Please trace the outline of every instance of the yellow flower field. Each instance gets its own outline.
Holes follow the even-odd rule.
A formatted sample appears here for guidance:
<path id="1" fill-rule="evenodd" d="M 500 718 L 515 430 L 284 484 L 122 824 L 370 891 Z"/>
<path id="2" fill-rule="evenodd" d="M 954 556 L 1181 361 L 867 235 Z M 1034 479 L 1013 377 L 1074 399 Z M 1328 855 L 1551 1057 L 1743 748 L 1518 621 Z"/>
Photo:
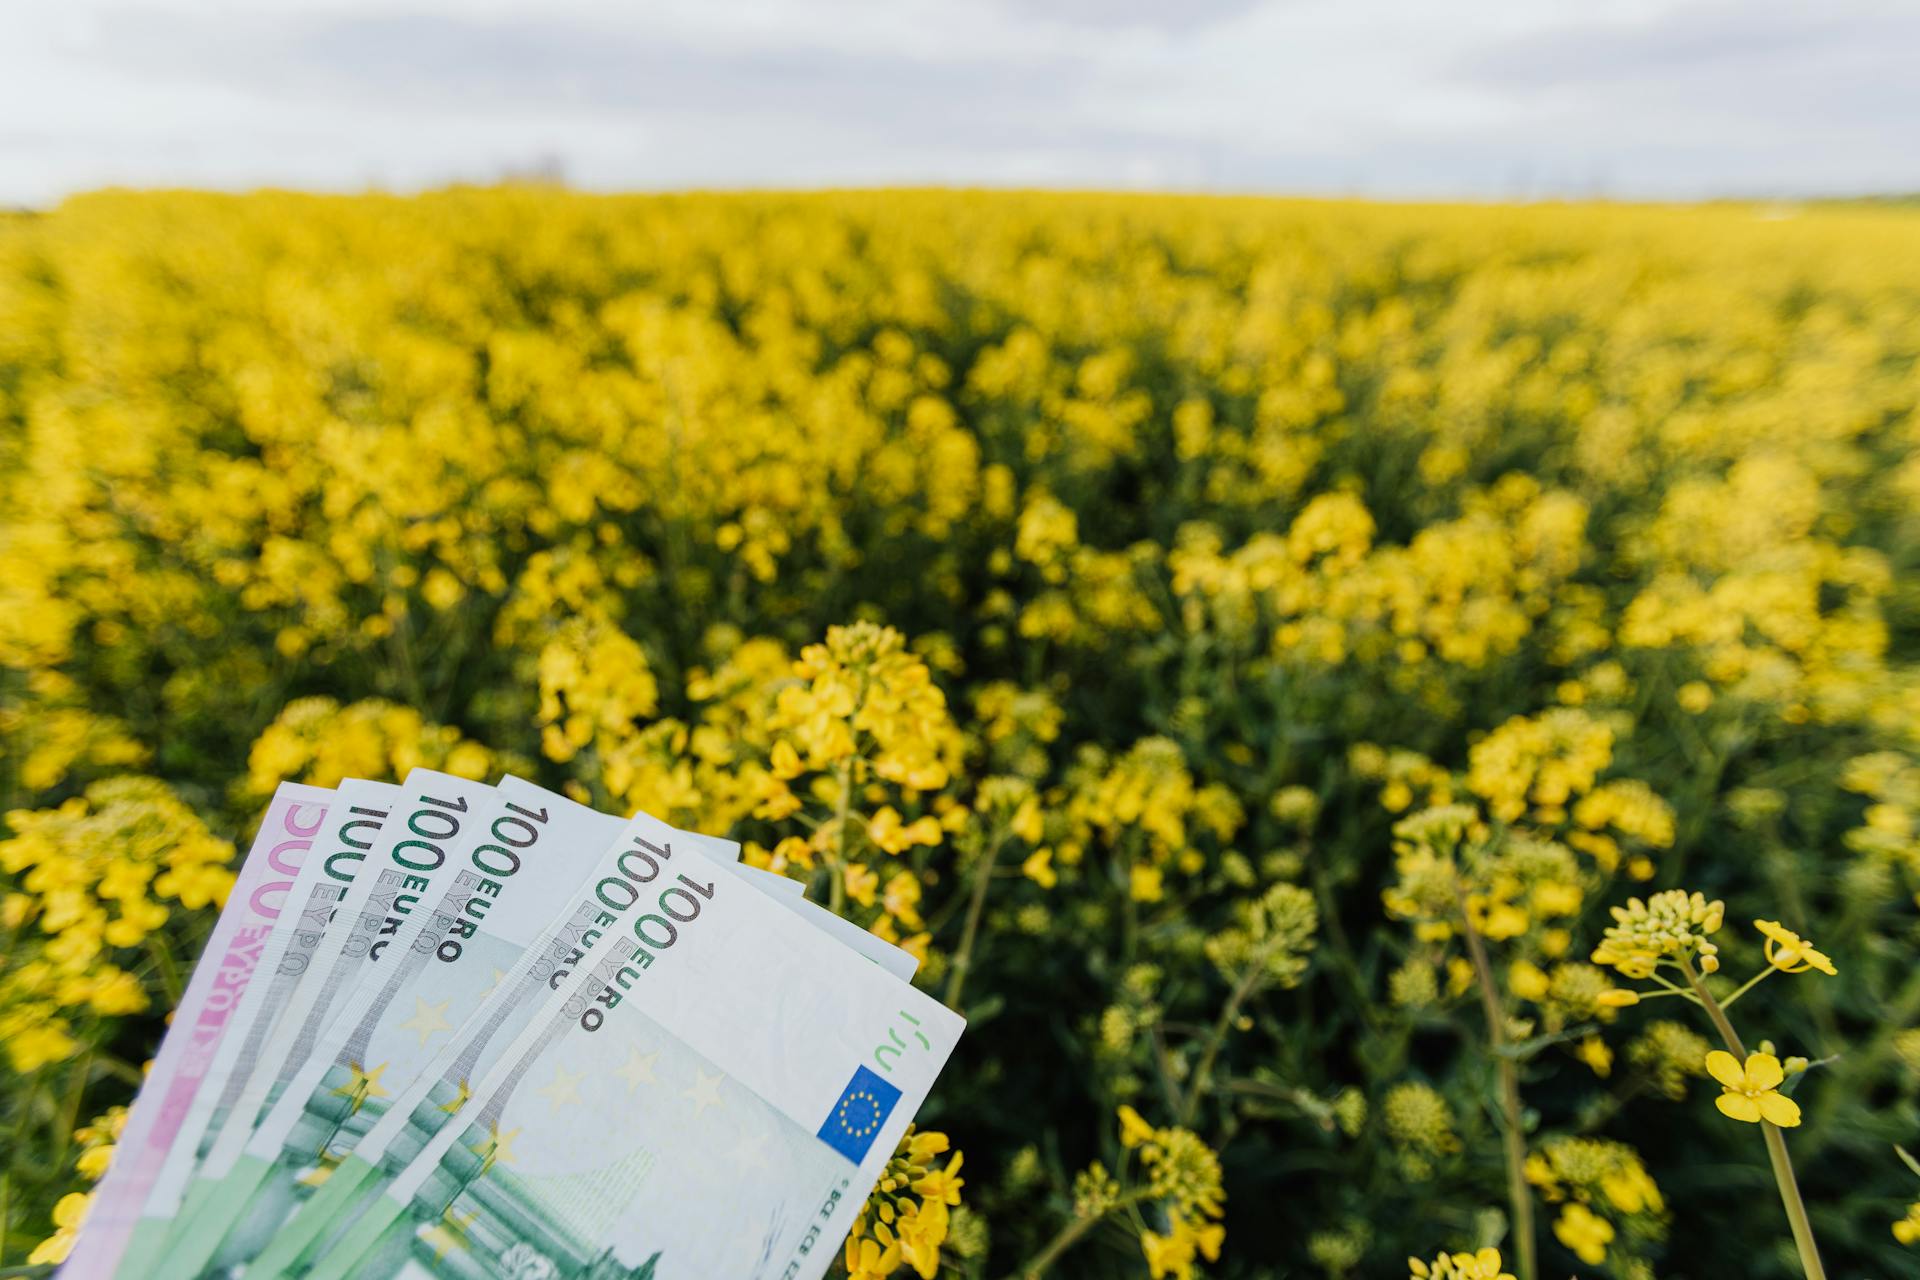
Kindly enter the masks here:
<path id="1" fill-rule="evenodd" d="M 100 193 L 0 223 L 0 1268 L 61 1258 L 259 809 L 278 780 L 516 771 L 602 806 L 730 835 L 849 918 L 926 956 L 921 982 L 972 1027 L 839 1264 L 851 1277 L 1686 1277 L 1910 1274 L 1919 1264 L 1920 1078 L 1920 212 L 1900 205 L 1482 207 L 963 192 L 598 197 L 507 187 L 402 198 Z"/>

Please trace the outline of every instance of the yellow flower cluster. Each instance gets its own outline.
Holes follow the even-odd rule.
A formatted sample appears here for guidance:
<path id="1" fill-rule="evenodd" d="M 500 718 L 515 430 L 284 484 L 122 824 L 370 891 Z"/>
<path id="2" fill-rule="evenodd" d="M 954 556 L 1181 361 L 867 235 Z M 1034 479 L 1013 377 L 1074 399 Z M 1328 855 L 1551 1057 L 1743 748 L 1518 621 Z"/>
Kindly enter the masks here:
<path id="1" fill-rule="evenodd" d="M 1920 885 L 1920 761 L 1910 754 L 1888 751 L 1859 756 L 1849 762 L 1841 780 L 1843 787 L 1869 798 L 1860 824 L 1845 835 L 1849 846 L 1864 856 L 1891 864 L 1904 872 L 1910 884 Z"/>
<path id="2" fill-rule="evenodd" d="M 343 778 L 401 779 L 411 768 L 424 767 L 476 779 L 513 768 L 513 761 L 463 737 L 456 728 L 429 723 L 417 709 L 379 700 L 366 700 L 343 706 L 331 697 L 309 697 L 290 702 L 254 742 L 248 760 L 248 791 L 263 796 L 282 780 L 299 780 L 322 786 L 334 786 Z"/>
<path id="3" fill-rule="evenodd" d="M 1632 1066 L 1646 1073 L 1655 1087 L 1668 1098 L 1678 1101 L 1686 1096 L 1688 1079 L 1704 1074 L 1704 1058 L 1710 1049 L 1706 1039 L 1683 1024 L 1675 1021 L 1662 1019 L 1650 1022 L 1628 1046 L 1627 1057 Z"/>
<path id="4" fill-rule="evenodd" d="M 564 763 L 592 742 L 605 741 L 609 756 L 636 730 L 638 722 L 657 711 L 657 686 L 642 649 L 623 631 L 607 621 L 582 617 L 568 620 L 541 649 L 537 661 L 543 751 L 549 758 Z"/>
<path id="5" fill-rule="evenodd" d="M 1403 813 L 1417 801 L 1426 806 L 1444 808 L 1453 805 L 1458 785 L 1452 774 L 1420 753 L 1405 749 L 1387 750 L 1371 743 L 1360 743 L 1350 749 L 1348 763 L 1355 777 L 1383 783 L 1380 796 L 1381 804 L 1391 813 Z"/>
<path id="6" fill-rule="evenodd" d="M 14 757 L 21 787 L 29 792 L 47 792 L 64 782 L 77 766 L 106 770 L 144 765 L 150 755 L 144 746 L 128 734 L 122 721 L 95 713 L 82 706 L 73 680 L 57 671 L 44 669 L 31 672 L 24 683 L 34 711 L 31 715 L 10 700 L 0 699 L 0 742 L 8 743 L 6 755 Z"/>
<path id="7" fill-rule="evenodd" d="M 1514 717 L 1474 745 L 1469 754 L 1468 789 L 1486 801 L 1492 814 L 1503 822 L 1515 822 L 1534 808 L 1536 820 L 1550 824 L 1564 820 L 1570 802 L 1592 790 L 1600 773 L 1611 763 L 1615 732 L 1606 722 L 1576 708 L 1557 708 L 1535 718 Z"/>
<path id="8" fill-rule="evenodd" d="M 1473 805 L 1450 805 L 1424 809 L 1399 820 L 1394 827 L 1397 879 L 1382 895 L 1388 916 L 1411 922 L 1418 948 L 1391 977 L 1395 1003 L 1418 1009 L 1435 1003 L 1442 993 L 1435 966 L 1443 965 L 1447 998 L 1464 996 L 1477 982 L 1474 963 L 1446 945 L 1470 930 L 1478 942 L 1501 944 L 1502 997 L 1533 1006 L 1551 1035 L 1581 1022 L 1610 1020 L 1614 1012 L 1604 1000 L 1606 983 L 1599 969 L 1567 959 L 1574 939 L 1570 926 L 1586 902 L 1590 877 L 1569 847 L 1520 829 L 1507 829 L 1498 838 Z M 1603 1077 L 1611 1072 L 1612 1052 L 1598 1036 L 1590 1035 L 1570 1047 L 1572 1053 Z M 1514 1028 L 1525 1031 L 1534 1023 L 1515 1017 Z"/>
<path id="9" fill-rule="evenodd" d="M 1181 1127 L 1155 1128 L 1130 1106 L 1119 1108 L 1121 1144 L 1139 1157 L 1146 1177 L 1144 1198 L 1158 1203 L 1166 1219 L 1165 1231 L 1141 1230 L 1139 1241 L 1152 1280 L 1192 1280 L 1198 1260 L 1217 1261 L 1226 1231 L 1219 1221 L 1224 1212 L 1224 1193 L 1218 1157 L 1195 1133 Z"/>
<path id="10" fill-rule="evenodd" d="M 15 1069 L 26 1073 L 78 1050 L 68 1015 L 78 1010 L 109 1017 L 146 1009 L 151 995 L 142 962 L 146 940 L 168 922 L 171 902 L 192 909 L 223 903 L 232 882 L 233 845 L 213 835 L 199 818 L 166 784 L 151 778 L 123 777 L 101 781 L 54 809 L 7 813 L 11 837 L 0 841 L 0 866 L 20 886 L 0 903 L 6 935 L 14 939 L 0 981 L 0 1038 Z"/>
<path id="11" fill-rule="evenodd" d="M 1241 902 L 1236 908 L 1234 923 L 1205 940 L 1205 953 L 1229 983 L 1250 990 L 1265 986 L 1294 987 L 1306 971 L 1308 956 L 1318 924 L 1318 908 L 1310 892 L 1298 885 L 1275 884 L 1259 897 Z"/>
<path id="12" fill-rule="evenodd" d="M 1421 688 L 1430 662 L 1474 669 L 1513 651 L 1583 555 L 1586 507 L 1565 491 L 1545 491 L 1528 476 L 1510 475 L 1488 489 L 1464 495 L 1462 517 L 1426 526 L 1406 544 L 1374 546 L 1375 521 L 1363 503 L 1351 494 L 1323 494 L 1306 503 L 1285 532 L 1256 534 L 1230 553 L 1219 530 L 1203 524 L 1188 525 L 1167 561 L 1175 594 L 1188 602 L 1188 625 L 1209 619 L 1226 636 L 1246 635 L 1257 622 L 1271 629 L 1274 657 L 1308 666 L 1336 666 L 1351 659 L 1380 666 L 1402 688 Z"/>
<path id="13" fill-rule="evenodd" d="M 1642 1239 L 1657 1239 L 1664 1231 L 1665 1200 L 1636 1152 L 1624 1144 L 1604 1139 L 1564 1136 L 1547 1139 L 1525 1162 L 1525 1178 L 1548 1204 L 1561 1205 L 1553 1229 L 1556 1238 L 1589 1265 L 1601 1264 L 1619 1232 L 1615 1220 L 1633 1219 L 1633 1236 Z"/>
<path id="14" fill-rule="evenodd" d="M 1610 908 L 1615 923 L 1605 930 L 1603 941 L 1591 956 L 1596 964 L 1613 967 L 1629 978 L 1650 978 L 1657 964 L 1666 959 L 1682 961 L 1698 957 L 1701 971 L 1711 973 L 1718 969 L 1718 946 L 1710 939 L 1721 927 L 1724 917 L 1724 903 L 1707 901 L 1701 894 L 1675 889 L 1653 894 L 1650 899 L 1630 898 L 1626 906 Z"/>
<path id="15" fill-rule="evenodd" d="M 89 1182 L 98 1182 L 106 1173 L 127 1116 L 127 1107 L 115 1107 L 74 1132 L 80 1150 L 75 1162 L 76 1171 Z M 63 1263 L 74 1247 L 92 1204 L 93 1192 L 70 1192 L 57 1202 L 53 1211 L 54 1233 L 35 1246 L 28 1256 L 29 1266 Z"/>
<path id="16" fill-rule="evenodd" d="M 951 1146 L 945 1134 L 908 1127 L 850 1232 L 843 1250 L 849 1280 L 883 1280 L 905 1265 L 925 1280 L 932 1280 L 940 1268 L 941 1248 L 948 1238 L 952 1209 L 959 1206 L 965 1180 L 957 1175 L 963 1159 L 957 1152 L 943 1168 L 935 1160 Z"/>
<path id="17" fill-rule="evenodd" d="M 1430 1262 L 1411 1257 L 1407 1259 L 1410 1280 L 1516 1280 L 1512 1273 L 1505 1270 L 1501 1253 L 1493 1247 L 1484 1247 L 1473 1253 L 1441 1253 Z"/>
<path id="18" fill-rule="evenodd" d="M 1381 1115 L 1386 1132 L 1398 1149 L 1403 1166 L 1413 1178 L 1431 1177 L 1434 1159 L 1458 1152 L 1461 1144 L 1455 1129 L 1453 1114 L 1445 1098 L 1430 1085 L 1417 1081 L 1408 1081 L 1392 1086 L 1383 1100 Z"/>
<path id="19" fill-rule="evenodd" d="M 943 692 L 933 682 L 926 663 L 905 651 L 904 638 L 896 630 L 863 623 L 830 628 L 824 643 L 806 646 L 792 669 L 799 682 L 779 690 L 770 726 L 778 736 L 774 749 L 777 781 L 804 770 L 833 770 L 857 755 L 872 774 L 911 792 L 936 792 L 948 783 L 954 734 Z"/>
<path id="20" fill-rule="evenodd" d="M 563 763 L 591 742 L 599 767 L 597 783 L 612 804 L 649 810 L 690 827 L 720 831 L 753 821 L 778 834 L 773 840 L 748 839 L 744 856 L 753 865 L 803 877 L 821 877 L 835 907 L 862 911 L 871 930 L 926 957 L 928 938 L 919 903 L 933 877 L 923 871 L 927 858 L 968 825 L 973 810 L 949 793 L 967 746 L 924 657 L 912 652 L 899 631 L 865 622 L 830 628 L 822 642 L 806 646 L 797 658 L 776 641 L 716 633 L 709 642 L 719 661 L 687 672 L 685 695 L 699 709 L 689 722 L 665 717 L 641 724 L 655 692 L 642 658 L 596 662 L 556 657 L 555 679 L 592 682 L 564 704 L 552 699 L 544 752 Z M 1041 834 L 1030 784 L 1011 778 L 1027 798 L 994 815 L 1027 839 Z M 978 803 L 983 813 L 994 807 L 984 785 Z M 607 692 L 618 679 L 626 682 L 622 693 Z M 543 686 L 546 679 L 549 646 L 542 658 Z"/>
<path id="21" fill-rule="evenodd" d="M 1594 857 L 1603 870 L 1612 871 L 1621 863 L 1622 851 L 1617 836 L 1655 849 L 1670 846 L 1675 836 L 1672 809 L 1644 783 L 1634 779 L 1598 780 L 1612 762 L 1616 731 L 1610 720 L 1573 707 L 1556 707 L 1536 717 L 1515 716 L 1475 744 L 1469 754 L 1466 788 L 1484 801 L 1495 818 L 1512 824 L 1523 819 L 1541 828 L 1566 829 L 1564 840 Z M 1651 863 L 1642 858 L 1628 866 L 1642 880 L 1651 874 Z"/>
<path id="22" fill-rule="evenodd" d="M 1023 689 L 1012 682 L 998 681 L 983 685 L 975 692 L 973 700 L 975 728 L 984 742 L 994 767 L 1031 779 L 1041 777 L 1048 767 L 1047 746 L 1059 739 L 1064 715 L 1056 699 L 1046 689 Z"/>
<path id="23" fill-rule="evenodd" d="M 1225 786 L 1197 786 L 1178 743 L 1162 736 L 1140 740 L 1117 759 L 1095 749 L 1085 750 L 1068 775 L 1064 812 L 1068 833 L 1057 848 L 1065 862 L 1077 863 L 1088 846 L 1096 842 L 1119 854 L 1132 898 L 1140 903 L 1158 902 L 1166 892 L 1165 874 L 1170 869 L 1191 877 L 1206 865 L 1206 853 L 1193 839 L 1204 832 L 1218 842 L 1229 840 L 1246 819 L 1242 805 Z"/>

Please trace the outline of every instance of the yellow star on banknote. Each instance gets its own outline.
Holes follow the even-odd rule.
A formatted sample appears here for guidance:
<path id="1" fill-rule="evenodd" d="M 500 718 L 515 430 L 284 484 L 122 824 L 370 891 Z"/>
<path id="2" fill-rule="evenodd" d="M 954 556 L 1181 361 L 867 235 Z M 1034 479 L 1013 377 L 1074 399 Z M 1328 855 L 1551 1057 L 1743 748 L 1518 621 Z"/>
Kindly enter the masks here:
<path id="1" fill-rule="evenodd" d="M 485 1173 L 497 1163 L 511 1163 L 513 1158 L 512 1145 L 521 1131 L 517 1128 L 503 1133 L 495 1123 L 490 1128 L 488 1140 L 470 1149 L 482 1159 L 481 1174 Z"/>
<path id="2" fill-rule="evenodd" d="M 631 1051 L 626 1063 L 614 1072 L 626 1081 L 630 1094 L 643 1084 L 651 1085 L 655 1082 L 654 1067 L 660 1055 L 658 1051 L 644 1055 L 636 1048 Z"/>
<path id="3" fill-rule="evenodd" d="M 384 1063 L 368 1072 L 359 1064 L 350 1064 L 351 1077 L 348 1082 L 332 1091 L 335 1095 L 347 1098 L 355 1111 L 369 1098 L 387 1096 L 387 1091 L 379 1084 L 386 1067 Z"/>
<path id="4" fill-rule="evenodd" d="M 324 1184 L 338 1166 L 339 1160 L 323 1152 L 316 1159 L 316 1164 L 298 1176 L 297 1182 L 310 1188 L 317 1188 Z"/>
<path id="5" fill-rule="evenodd" d="M 564 1106 L 580 1103 L 579 1086 L 586 1078 L 586 1072 L 570 1073 L 556 1063 L 554 1078 L 549 1084 L 534 1091 L 540 1096 L 546 1097 L 556 1112 Z"/>
<path id="6" fill-rule="evenodd" d="M 719 1086 L 726 1077 L 722 1074 L 710 1075 L 696 1067 L 697 1081 L 683 1095 L 696 1105 L 696 1115 L 703 1114 L 707 1108 L 722 1105 L 722 1099 L 719 1092 Z"/>
<path id="7" fill-rule="evenodd" d="M 470 1234 L 472 1226 L 479 1216 L 478 1211 L 464 1214 L 448 1209 L 439 1223 L 421 1234 L 420 1238 L 434 1248 L 434 1259 L 436 1263 L 443 1261 L 447 1253 L 455 1248 L 466 1252 L 470 1247 Z"/>
<path id="8" fill-rule="evenodd" d="M 451 1001 L 444 1001 L 432 1006 L 421 998 L 416 996 L 416 1012 L 411 1018 L 398 1024 L 401 1029 L 412 1031 L 418 1035 L 420 1045 L 423 1049 L 434 1034 L 452 1030 L 452 1024 L 445 1016 Z"/>
<path id="9" fill-rule="evenodd" d="M 463 1078 L 459 1081 L 456 1095 L 439 1108 L 449 1114 L 454 1114 L 460 1111 L 472 1096 L 472 1089 L 468 1080 Z"/>

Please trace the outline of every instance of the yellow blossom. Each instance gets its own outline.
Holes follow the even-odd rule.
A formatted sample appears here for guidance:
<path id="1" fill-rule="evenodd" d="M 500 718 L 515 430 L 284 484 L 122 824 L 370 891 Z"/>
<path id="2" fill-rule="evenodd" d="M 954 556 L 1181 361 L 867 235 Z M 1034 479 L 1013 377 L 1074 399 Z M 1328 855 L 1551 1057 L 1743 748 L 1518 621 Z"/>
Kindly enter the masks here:
<path id="1" fill-rule="evenodd" d="M 1562 1210 L 1553 1227 L 1555 1237 L 1585 1263 L 1597 1266 L 1605 1260 L 1608 1246 L 1616 1235 L 1614 1226 L 1578 1202 L 1567 1204 Z"/>
<path id="2" fill-rule="evenodd" d="M 1496 1248 L 1484 1247 L 1473 1253 L 1443 1253 L 1429 1263 L 1416 1258 L 1408 1258 L 1408 1266 L 1412 1280 L 1516 1280 L 1512 1274 L 1504 1270 L 1502 1256 Z"/>
<path id="3" fill-rule="evenodd" d="M 1794 1101 L 1776 1092 L 1785 1077 L 1779 1060 L 1773 1054 L 1761 1052 L 1749 1054 L 1744 1064 L 1724 1050 L 1713 1050 L 1706 1055 L 1705 1066 L 1709 1074 L 1723 1086 L 1723 1092 L 1715 1101 L 1720 1111 L 1731 1118 L 1747 1122 L 1766 1121 L 1782 1127 L 1792 1127 L 1800 1124 L 1800 1109 Z"/>
<path id="4" fill-rule="evenodd" d="M 61 1198 L 54 1208 L 53 1219 L 56 1229 L 55 1233 L 36 1246 L 27 1257 L 28 1265 L 58 1264 L 65 1261 L 75 1245 L 91 1204 L 92 1193 L 69 1193 Z"/>
<path id="5" fill-rule="evenodd" d="M 843 880 L 845 892 L 850 899 L 864 906 L 873 905 L 879 881 L 877 873 L 859 863 L 849 863 L 843 869 Z"/>
<path id="6" fill-rule="evenodd" d="M 1817 970 L 1832 977 L 1837 973 L 1831 959 L 1797 934 L 1774 921 L 1756 919 L 1753 926 L 1765 936 L 1765 954 L 1770 965 L 1784 972 L 1793 973 Z"/>
<path id="7" fill-rule="evenodd" d="M 1154 1130 L 1135 1109 L 1127 1105 L 1122 1105 L 1118 1111 L 1121 1127 L 1121 1140 L 1124 1146 L 1132 1148 L 1152 1139 Z"/>

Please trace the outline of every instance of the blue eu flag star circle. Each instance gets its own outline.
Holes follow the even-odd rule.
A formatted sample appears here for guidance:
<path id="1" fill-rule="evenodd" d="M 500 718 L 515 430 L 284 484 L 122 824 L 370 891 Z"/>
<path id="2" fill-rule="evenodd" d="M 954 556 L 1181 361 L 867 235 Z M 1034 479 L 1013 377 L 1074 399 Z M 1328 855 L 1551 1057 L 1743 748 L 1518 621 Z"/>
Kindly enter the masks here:
<path id="1" fill-rule="evenodd" d="M 867 1067 L 861 1066 L 855 1072 L 818 1131 L 818 1138 L 857 1165 L 864 1159 L 901 1096 L 901 1090 Z"/>

